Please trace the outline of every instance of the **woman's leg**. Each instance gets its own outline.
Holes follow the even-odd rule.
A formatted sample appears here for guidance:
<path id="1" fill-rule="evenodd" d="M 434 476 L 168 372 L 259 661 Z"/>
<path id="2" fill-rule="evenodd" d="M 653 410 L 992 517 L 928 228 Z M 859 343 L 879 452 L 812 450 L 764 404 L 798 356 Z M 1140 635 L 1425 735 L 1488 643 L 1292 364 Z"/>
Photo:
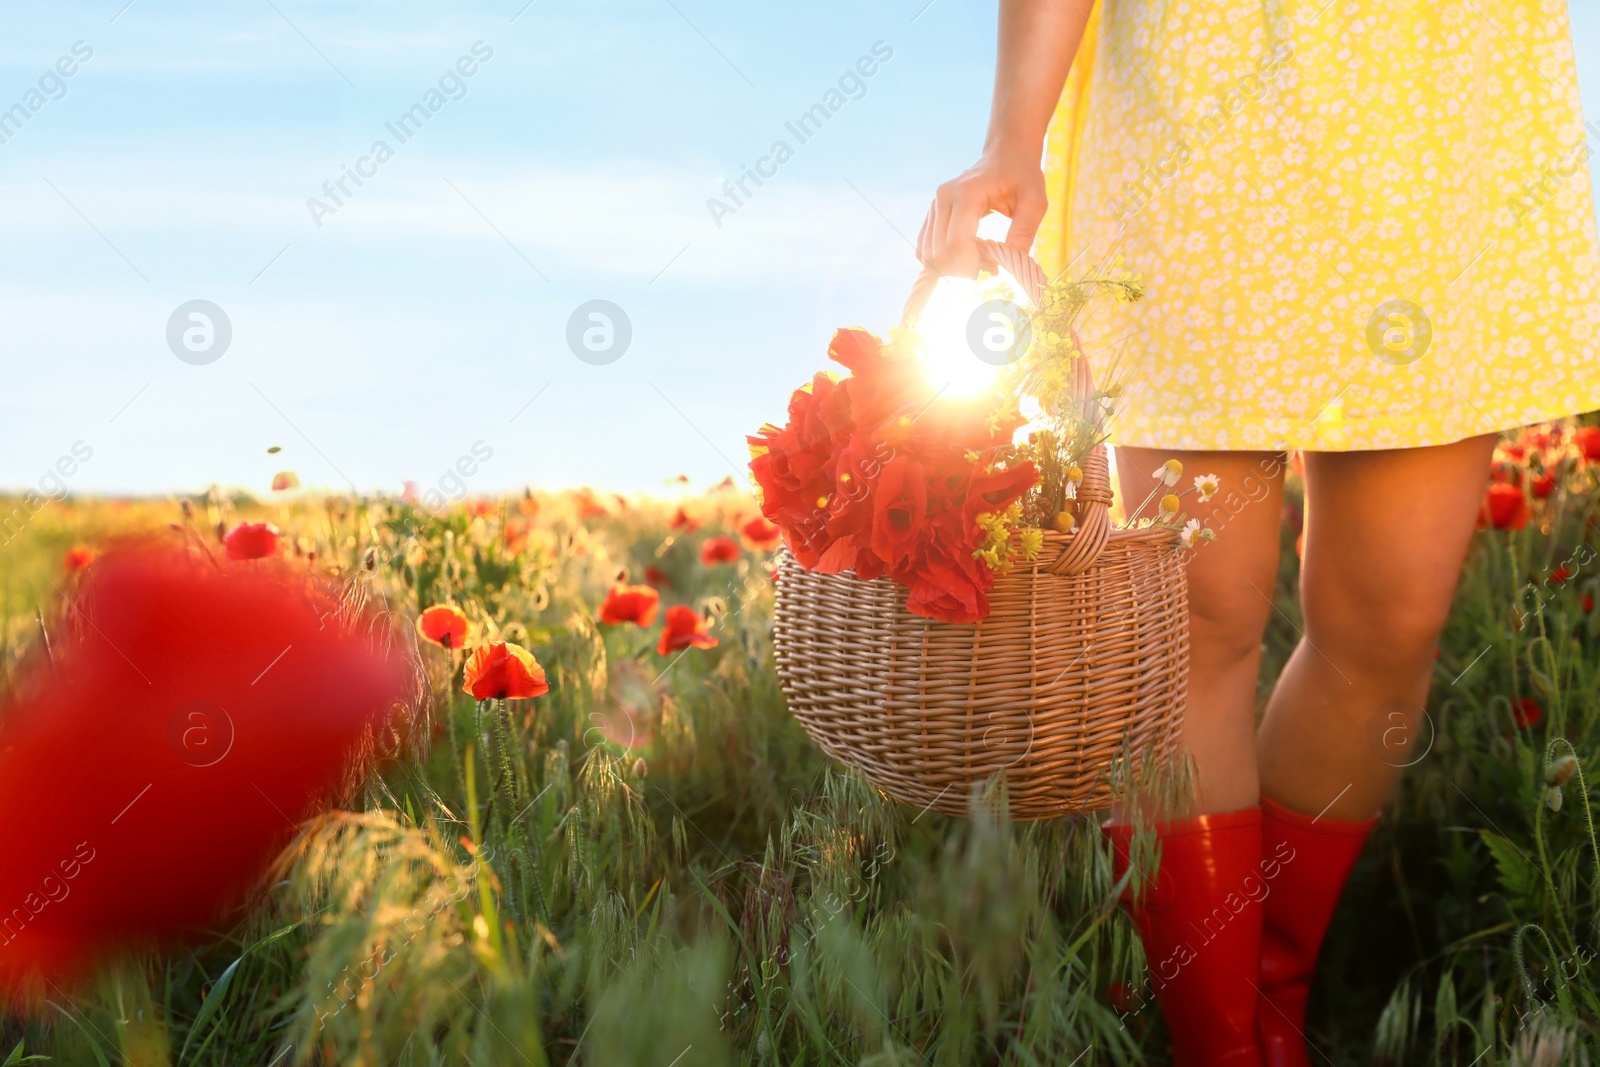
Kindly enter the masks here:
<path id="1" fill-rule="evenodd" d="M 1172 457 L 1182 461 L 1185 473 L 1175 491 L 1191 487 L 1194 475 L 1215 473 L 1221 480 L 1215 498 L 1201 505 L 1194 493 L 1183 497 L 1184 511 L 1215 532 L 1215 541 L 1198 544 L 1188 559 L 1191 659 L 1183 740 L 1198 769 L 1198 813 L 1227 812 L 1256 804 L 1258 796 L 1256 761 L 1256 698 L 1262 636 L 1273 609 L 1272 598 L 1278 566 L 1282 500 L 1283 455 L 1269 452 L 1180 452 L 1122 446 L 1116 450 L 1118 478 L 1126 509 L 1136 507 L 1156 485 L 1151 473 Z M 1156 506 L 1154 500 L 1141 514 L 1150 515 Z"/>
<path id="2" fill-rule="evenodd" d="M 1307 517 L 1300 592 L 1306 630 L 1277 683 L 1259 734 L 1264 855 L 1275 863 L 1262 932 L 1258 1020 L 1267 1067 L 1310 1067 L 1303 1030 L 1305 1010 L 1322 938 L 1376 812 L 1386 801 L 1403 767 L 1423 755 L 1432 735 L 1422 719 L 1438 636 L 1444 625 L 1487 482 L 1493 437 L 1485 436 L 1445 446 L 1377 452 L 1306 453 Z"/>
<path id="3" fill-rule="evenodd" d="M 1304 454 L 1307 502 L 1300 596 L 1305 630 L 1276 685 L 1257 739 L 1263 793 L 1296 812 L 1340 820 L 1367 819 L 1385 803 L 1402 770 L 1427 734 L 1421 715 L 1435 659 L 1436 641 L 1444 625 L 1483 499 L 1494 441 L 1492 434 L 1444 446 L 1400 450 Z"/>
<path id="4" fill-rule="evenodd" d="M 1193 494 L 1185 498 L 1187 511 L 1217 533 L 1215 542 L 1202 542 L 1188 558 L 1191 660 L 1183 741 L 1197 763 L 1198 815 L 1159 822 L 1154 829 L 1160 845 L 1159 870 L 1136 872 L 1127 906 L 1145 950 L 1152 986 L 1171 1034 L 1176 1067 L 1262 1067 L 1258 1030 L 1258 984 L 1263 900 L 1262 833 L 1254 758 L 1255 696 L 1261 637 L 1266 623 L 1277 564 L 1283 457 L 1266 453 L 1173 453 L 1127 448 L 1117 450 L 1119 478 L 1127 507 L 1136 507 L 1157 484 L 1151 473 L 1172 457 L 1186 465 L 1181 489 L 1200 473 L 1218 474 L 1222 485 L 1215 499 L 1202 506 Z M 1114 820 L 1104 827 L 1114 849 L 1114 872 L 1119 879 L 1130 871 L 1132 827 Z"/>

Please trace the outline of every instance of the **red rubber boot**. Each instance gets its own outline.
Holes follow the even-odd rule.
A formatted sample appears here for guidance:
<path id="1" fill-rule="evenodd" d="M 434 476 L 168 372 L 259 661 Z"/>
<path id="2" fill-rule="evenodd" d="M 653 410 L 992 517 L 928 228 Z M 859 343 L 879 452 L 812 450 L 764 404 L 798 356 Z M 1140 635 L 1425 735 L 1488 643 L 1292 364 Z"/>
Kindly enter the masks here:
<path id="1" fill-rule="evenodd" d="M 1171 1035 L 1174 1067 L 1262 1067 L 1257 1025 L 1258 979 L 1262 923 L 1261 901 L 1268 893 L 1260 867 L 1262 859 L 1261 814 L 1257 807 L 1159 824 L 1160 863 L 1154 880 L 1145 875 L 1138 899 L 1123 899 L 1143 943 L 1156 998 Z M 1102 830 L 1114 845 L 1114 875 L 1119 879 L 1128 869 L 1132 827 L 1121 823 L 1106 823 Z"/>
<path id="2" fill-rule="evenodd" d="M 1270 894 L 1265 902 L 1260 971 L 1261 994 L 1258 1021 L 1265 1064 L 1271 1067 L 1311 1067 L 1304 1034 L 1306 1006 L 1320 946 L 1346 881 L 1376 818 L 1362 821 L 1338 821 L 1299 814 L 1262 797 L 1263 872 L 1269 876 Z"/>

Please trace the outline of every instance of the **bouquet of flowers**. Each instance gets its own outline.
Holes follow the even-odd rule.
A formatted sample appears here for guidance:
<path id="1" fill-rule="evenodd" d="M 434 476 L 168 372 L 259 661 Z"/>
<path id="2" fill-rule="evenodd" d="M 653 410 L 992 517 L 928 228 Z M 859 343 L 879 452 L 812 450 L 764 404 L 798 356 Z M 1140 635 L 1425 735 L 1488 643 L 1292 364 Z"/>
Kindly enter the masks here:
<path id="1" fill-rule="evenodd" d="M 766 425 L 748 439 L 763 515 L 778 527 L 799 565 L 823 573 L 851 572 L 864 581 L 886 574 L 907 588 L 908 611 L 948 623 L 974 623 L 986 617 L 995 576 L 1037 556 L 1049 529 L 1065 535 L 1074 529 L 1082 461 L 1104 438 L 1104 426 L 1120 390 L 1114 386 L 1078 396 L 1072 389 L 1076 361 L 1086 358 L 1073 326 L 1092 294 L 1103 293 L 1131 302 L 1143 293 L 1136 277 L 1089 277 L 1045 287 L 1025 328 L 1032 341 L 990 386 L 970 396 L 949 396 L 929 376 L 915 322 L 891 330 L 887 342 L 859 328 L 837 330 L 827 354 L 850 375 L 821 371 L 791 396 L 786 426 Z M 1165 495 L 1159 516 L 1134 522 L 1175 522 L 1178 513 Z"/>

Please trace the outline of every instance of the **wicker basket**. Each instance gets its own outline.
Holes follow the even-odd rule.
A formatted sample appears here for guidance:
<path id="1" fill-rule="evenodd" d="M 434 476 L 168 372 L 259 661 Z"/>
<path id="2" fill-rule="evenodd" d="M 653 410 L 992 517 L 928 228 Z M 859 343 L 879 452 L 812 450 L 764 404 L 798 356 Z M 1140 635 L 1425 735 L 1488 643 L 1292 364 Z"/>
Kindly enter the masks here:
<path id="1" fill-rule="evenodd" d="M 1187 584 L 1176 532 L 1169 528 L 1111 529 L 1107 511 L 1112 499 L 1103 444 L 1084 461 L 1078 524 L 1070 535 L 1046 532 L 1044 549 L 1033 564 L 996 577 L 989 616 L 974 626 L 939 623 L 906 611 L 906 589 L 885 577 L 863 582 L 850 574 L 810 573 L 784 552 L 778 577 L 775 631 L 777 670 L 789 707 L 820 748 L 907 804 L 957 815 L 967 812 L 973 785 L 1003 772 L 1012 819 L 1034 821 L 1109 807 L 1112 791 L 1108 772 L 1120 755 L 1167 763 L 1177 751 L 1188 669 Z M 1079 360 L 1079 396 L 1092 392 L 1084 360 Z M 1013 267 L 1000 252 L 1000 262 L 1036 291 L 1023 275 L 1031 260 Z"/>

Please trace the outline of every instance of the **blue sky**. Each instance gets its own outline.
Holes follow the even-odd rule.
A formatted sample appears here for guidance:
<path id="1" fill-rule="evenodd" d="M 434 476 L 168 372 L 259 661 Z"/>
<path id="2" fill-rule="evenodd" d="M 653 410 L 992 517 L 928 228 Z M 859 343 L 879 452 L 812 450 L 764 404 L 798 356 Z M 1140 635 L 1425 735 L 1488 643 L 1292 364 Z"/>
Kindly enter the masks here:
<path id="1" fill-rule="evenodd" d="M 0 110 L 20 101 L 77 41 L 94 52 L 0 149 L 0 354 L 0 487 L 29 487 L 79 440 L 94 450 L 69 483 L 78 492 L 168 492 L 219 483 L 263 490 L 273 471 L 290 466 L 311 486 L 395 490 L 408 478 L 426 490 L 476 444 L 493 452 L 470 481 L 476 493 L 530 484 L 656 490 L 681 471 L 702 485 L 743 469 L 743 435 L 782 412 L 788 391 L 823 364 L 826 339 L 836 324 L 888 325 L 916 269 L 910 246 L 932 187 L 970 163 L 982 138 L 993 66 L 994 4 L 956 0 L 785 5 L 663 0 L 355 4 L 338 0 L 227 0 L 218 3 L 97 1 L 8 7 L 0 50 Z M 828 124 L 718 226 L 705 203 L 785 131 L 878 44 L 892 52 Z M 623 308 L 633 327 L 629 350 L 603 366 L 577 359 L 567 345 L 568 320 L 579 305 L 598 298 Z M 180 361 L 167 346 L 168 318 L 191 299 L 216 303 L 233 327 L 228 351 L 204 366 Z M 1600 4 L 1572 11 L 1587 115 L 1600 117 Z M 404 144 L 386 128 L 447 75 L 445 104 Z M 370 175 L 332 201 L 322 187 L 358 164 Z M 380 137 L 394 157 L 362 162 Z M 313 219 L 310 196 L 334 209 Z"/>

